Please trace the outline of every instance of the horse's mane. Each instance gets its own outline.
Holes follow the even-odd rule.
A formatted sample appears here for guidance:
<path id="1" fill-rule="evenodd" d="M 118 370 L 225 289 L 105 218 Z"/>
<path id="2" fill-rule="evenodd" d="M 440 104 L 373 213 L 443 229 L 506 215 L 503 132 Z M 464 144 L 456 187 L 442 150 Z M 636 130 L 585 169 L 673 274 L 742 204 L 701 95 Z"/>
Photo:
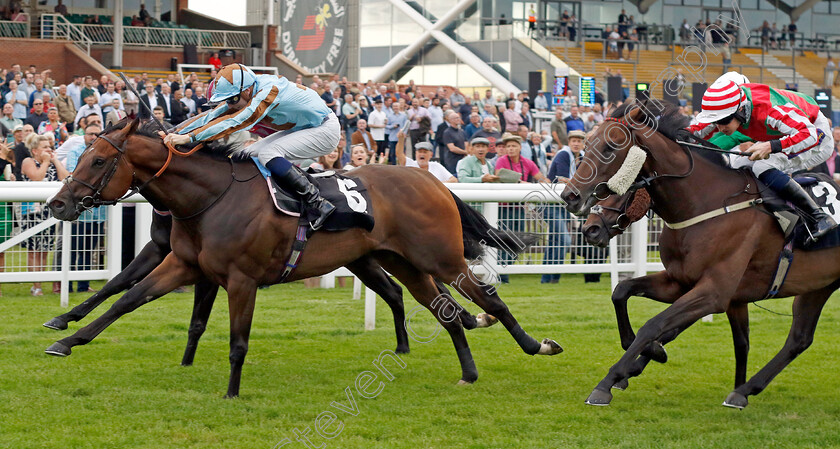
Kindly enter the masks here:
<path id="1" fill-rule="evenodd" d="M 670 140 L 676 142 L 679 138 L 678 131 L 689 126 L 690 118 L 679 113 L 679 108 L 674 104 L 660 100 L 652 100 L 641 101 L 629 101 L 618 107 L 609 116 L 617 119 L 623 117 L 637 107 L 641 109 L 641 116 L 636 121 L 654 129 Z M 691 152 L 719 166 L 729 168 L 726 158 L 719 153 L 688 148 Z"/>
<path id="2" fill-rule="evenodd" d="M 224 145 L 215 140 L 212 144 L 206 145 L 198 152 L 219 158 L 227 159 L 228 155 L 231 150 L 232 145 Z M 143 120 L 139 125 L 133 134 L 154 139 L 160 139 L 159 133 L 160 128 L 153 120 Z M 126 118 L 117 123 L 112 124 L 100 133 L 100 135 L 106 135 L 114 131 L 121 130 L 130 124 L 132 119 Z M 180 149 L 184 151 L 190 150 L 195 147 L 199 143 L 192 143 L 179 146 Z M 170 128 L 167 132 L 172 132 L 175 128 Z"/>

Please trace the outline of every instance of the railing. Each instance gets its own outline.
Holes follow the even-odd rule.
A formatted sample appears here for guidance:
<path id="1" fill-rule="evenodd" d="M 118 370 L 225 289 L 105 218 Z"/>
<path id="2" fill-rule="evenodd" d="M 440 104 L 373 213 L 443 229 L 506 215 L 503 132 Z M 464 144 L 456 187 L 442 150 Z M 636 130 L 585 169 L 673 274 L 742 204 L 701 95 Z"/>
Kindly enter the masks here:
<path id="1" fill-rule="evenodd" d="M 41 39 L 59 39 L 68 40 L 74 43 L 89 55 L 90 53 L 90 47 L 93 43 L 91 39 L 87 36 L 75 25 L 69 22 L 66 18 L 59 14 L 41 14 L 41 30 L 40 28 Z"/>
<path id="2" fill-rule="evenodd" d="M 0 21 L 0 37 L 7 38 L 29 38 L 31 34 L 31 29 L 30 18 L 28 14 L 25 14 L 26 20 L 24 21 Z"/>
<path id="3" fill-rule="evenodd" d="M 123 26 L 123 44 L 127 46 L 158 47 L 176 48 L 186 45 L 195 45 L 199 48 L 214 49 L 249 49 L 251 36 L 249 32 L 166 28 Z M 114 40 L 114 25 L 100 25 L 78 24 L 77 27 L 95 44 L 112 44 Z"/>
<path id="4" fill-rule="evenodd" d="M 494 227 L 532 233 L 539 236 L 539 242 L 515 259 L 490 248 L 481 260 L 469 261 L 473 271 L 493 284 L 503 274 L 610 273 L 613 289 L 617 283 L 619 273 L 632 273 L 637 276 L 663 269 L 655 249 L 662 226 L 661 220 L 644 218 L 635 224 L 623 235 L 611 240 L 608 250 L 595 248 L 584 243 L 580 229 L 582 220 L 568 214 L 558 203 L 563 184 L 524 184 L 502 185 L 474 184 L 446 184 L 454 193 L 478 209 Z M 11 237 L 0 244 L 0 251 L 5 257 L 5 271 L 0 272 L 0 282 L 37 282 L 58 281 L 62 283 L 61 306 L 68 306 L 68 281 L 110 279 L 120 271 L 123 203 L 107 207 L 107 216 L 94 231 L 78 226 L 82 221 L 67 223 L 48 218 L 27 223 L 20 202 L 31 201 L 41 206 L 62 184 L 54 182 L 0 182 L 0 207 L 7 208 L 7 218 L 0 226 L 14 227 Z M 135 255 L 149 240 L 152 208 L 140 195 L 128 199 L 137 204 Z M 40 250 L 46 255 L 42 264 L 34 267 L 29 265 L 29 250 L 19 245 L 39 236 L 44 239 Z M 370 328 L 375 308 L 371 307 L 375 295 L 367 291 L 366 326 Z M 322 286 L 330 286 L 336 275 L 351 275 L 345 268 L 322 277 Z M 356 288 L 357 298 L 361 289 Z M 80 265 L 80 258 L 86 262 Z"/>

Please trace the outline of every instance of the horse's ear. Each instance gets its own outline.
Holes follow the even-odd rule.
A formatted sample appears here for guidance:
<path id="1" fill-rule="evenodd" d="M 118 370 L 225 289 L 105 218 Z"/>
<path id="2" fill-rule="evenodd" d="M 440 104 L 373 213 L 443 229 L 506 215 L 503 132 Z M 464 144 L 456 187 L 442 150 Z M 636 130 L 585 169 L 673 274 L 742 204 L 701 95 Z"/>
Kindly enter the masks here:
<path id="1" fill-rule="evenodd" d="M 126 125 L 125 130 L 125 136 L 127 137 L 135 133 L 139 127 L 140 121 L 139 117 L 130 120 L 128 124 Z"/>

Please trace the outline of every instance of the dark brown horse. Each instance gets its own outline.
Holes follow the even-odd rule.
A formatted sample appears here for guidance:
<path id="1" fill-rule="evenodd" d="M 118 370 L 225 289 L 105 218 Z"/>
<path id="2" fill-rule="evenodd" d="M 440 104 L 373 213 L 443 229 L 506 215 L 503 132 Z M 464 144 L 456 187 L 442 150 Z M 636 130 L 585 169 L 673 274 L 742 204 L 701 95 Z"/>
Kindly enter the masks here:
<path id="1" fill-rule="evenodd" d="M 634 294 L 639 288 L 649 297 L 672 305 L 642 326 L 625 353 L 587 399 L 588 404 L 607 405 L 611 400 L 610 387 L 620 381 L 640 374 L 644 367 L 639 357 L 651 348 L 672 340 L 681 332 L 706 314 L 726 312 L 732 306 L 742 306 L 765 298 L 783 245 L 783 236 L 774 218 L 759 208 L 751 207 L 715 217 L 681 229 L 665 228 L 660 239 L 660 255 L 666 270 L 631 282 L 638 284 L 644 278 L 644 285 L 625 294 Z M 637 179 L 644 179 L 656 213 L 667 223 L 676 224 L 729 205 L 748 202 L 758 197 L 757 181 L 748 173 L 731 170 L 722 161 L 680 146 L 673 140 L 685 122 L 671 106 L 653 100 L 647 103 L 633 103 L 617 111 L 586 144 L 586 157 L 562 196 L 571 213 L 585 214 L 597 200 L 611 193 L 612 186 L 627 186 Z M 743 408 L 748 404 L 747 397 L 763 391 L 772 379 L 811 344 L 818 319 L 825 302 L 840 283 L 840 248 L 816 251 L 797 251 L 786 281 L 777 297 L 795 296 L 791 330 L 781 351 L 748 381 L 734 390 L 724 401 L 725 406 Z M 643 152 L 641 168 L 634 174 L 634 159 L 638 161 L 639 149 Z"/>
<path id="2" fill-rule="evenodd" d="M 610 239 L 621 234 L 634 222 L 642 218 L 652 205 L 646 190 L 642 189 L 629 191 L 623 195 L 613 195 L 599 202 L 592 208 L 582 229 L 587 243 L 600 247 L 606 247 Z M 655 279 L 665 275 L 661 272 L 648 276 L 644 276 L 626 280 L 620 283 L 612 294 L 612 301 L 615 311 L 622 349 L 627 350 L 635 339 L 635 333 L 630 322 L 627 306 L 630 296 L 640 296 L 671 304 L 677 299 L 672 297 L 664 298 L 650 295 L 651 276 Z M 732 331 L 736 365 L 734 387 L 737 388 L 746 382 L 747 365 L 749 349 L 749 319 L 747 305 L 731 303 L 726 312 Z M 639 358 L 639 365 L 646 365 L 651 359 L 663 363 L 667 361 L 667 354 L 661 346 L 655 345 Z M 624 379 L 612 386 L 623 391 L 628 385 L 628 379 Z"/>
<path id="3" fill-rule="evenodd" d="M 128 266 L 93 295 L 66 313 L 53 318 L 44 323 L 45 327 L 56 330 L 64 330 L 68 328 L 68 323 L 81 320 L 110 297 L 127 289 L 139 282 L 158 266 L 171 251 L 170 236 L 172 229 L 172 216 L 155 213 L 153 216 L 150 235 L 151 239 Z M 361 261 L 350 265 L 349 269 L 388 304 L 394 317 L 397 345 L 395 353 L 409 353 L 409 340 L 404 323 L 405 315 L 401 287 L 397 284 L 378 266 L 369 266 Z M 194 306 L 188 330 L 188 340 L 181 364 L 185 366 L 192 365 L 199 340 L 204 332 L 218 291 L 219 285 L 203 279 L 196 284 L 194 295 Z M 474 318 L 461 307 L 459 318 L 466 329 L 489 326 L 495 323 L 494 318 L 483 313 Z"/>
<path id="4" fill-rule="evenodd" d="M 171 155 L 158 137 L 137 132 L 138 122 L 125 121 L 103 133 L 81 157 L 73 176 L 48 204 L 56 218 L 74 221 L 84 208 L 118 199 L 133 186 L 141 186 L 143 195 L 157 208 L 170 210 L 175 219 L 171 237 L 172 251 L 163 262 L 101 316 L 74 334 L 53 344 L 46 352 L 56 355 L 69 355 L 73 346 L 88 343 L 119 317 L 179 287 L 206 279 L 223 287 L 228 291 L 231 330 L 230 351 L 231 373 L 227 397 L 238 396 L 242 365 L 246 354 L 257 286 L 278 283 L 292 246 L 298 219 L 281 215 L 269 207 L 269 194 L 253 163 L 237 163 L 226 157 L 198 152 L 188 158 L 174 158 L 163 173 L 159 172 Z M 556 354 L 563 350 L 552 340 L 537 341 L 525 332 L 492 288 L 476 280 L 468 268 L 464 256 L 478 256 L 477 243 L 483 241 L 504 248 L 523 249 L 528 245 L 515 235 L 496 230 L 425 170 L 386 166 L 366 166 L 351 173 L 367 187 L 376 223 L 372 232 L 356 229 L 339 232 L 315 232 L 297 269 L 286 281 L 318 276 L 359 260 L 375 261 L 399 279 L 420 303 L 427 307 L 450 334 L 462 367 L 461 382 L 474 382 L 478 375 L 454 303 L 441 294 L 435 280 L 451 285 L 486 312 L 499 319 L 526 354 Z"/>

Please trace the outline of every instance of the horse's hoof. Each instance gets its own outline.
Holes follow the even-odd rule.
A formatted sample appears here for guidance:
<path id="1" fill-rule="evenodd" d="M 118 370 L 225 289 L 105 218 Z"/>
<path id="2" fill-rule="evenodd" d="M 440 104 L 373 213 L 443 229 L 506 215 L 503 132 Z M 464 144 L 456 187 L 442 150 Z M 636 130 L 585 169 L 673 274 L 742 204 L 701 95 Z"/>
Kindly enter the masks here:
<path id="1" fill-rule="evenodd" d="M 229 393 L 224 396 L 224 399 L 237 399 L 239 396 L 239 394 L 231 394 Z"/>
<path id="2" fill-rule="evenodd" d="M 603 391 L 597 388 L 593 390 L 593 391 L 586 400 L 585 402 L 587 405 L 600 406 L 607 406 L 611 403 L 612 395 L 609 391 Z"/>
<path id="3" fill-rule="evenodd" d="M 43 324 L 44 327 L 55 330 L 67 330 L 68 326 L 67 322 L 56 317 L 50 320 Z"/>
<path id="4" fill-rule="evenodd" d="M 545 338 L 541 343 L 541 347 L 537 354 L 544 355 L 555 355 L 563 352 L 563 349 L 558 343 L 551 339 Z"/>
<path id="5" fill-rule="evenodd" d="M 476 328 L 482 328 L 489 327 L 497 323 L 498 319 L 491 315 L 486 313 L 480 313 L 475 316 L 477 324 Z"/>
<path id="6" fill-rule="evenodd" d="M 44 353 L 51 355 L 65 357 L 71 355 L 71 349 L 67 346 L 60 342 L 56 342 L 46 349 Z"/>
<path id="7" fill-rule="evenodd" d="M 410 349 L 407 345 L 405 346 L 398 346 L 395 351 L 396 354 L 406 354 L 410 353 Z"/>
<path id="8" fill-rule="evenodd" d="M 663 345 L 659 341 L 655 341 L 650 343 L 646 349 L 641 354 L 650 358 L 650 359 L 659 363 L 666 363 L 668 358 L 667 353 Z"/>
<path id="9" fill-rule="evenodd" d="M 614 384 L 611 388 L 622 391 L 626 390 L 629 386 L 629 381 L 626 379 L 622 379 Z"/>
<path id="10" fill-rule="evenodd" d="M 734 392 L 730 393 L 722 404 L 723 406 L 733 408 L 739 409 L 744 409 L 748 404 L 747 397 L 737 392 L 733 391 Z"/>
<path id="11" fill-rule="evenodd" d="M 456 385 L 460 386 L 465 385 L 470 385 L 474 383 L 474 381 L 469 381 L 461 379 L 458 382 Z"/>

